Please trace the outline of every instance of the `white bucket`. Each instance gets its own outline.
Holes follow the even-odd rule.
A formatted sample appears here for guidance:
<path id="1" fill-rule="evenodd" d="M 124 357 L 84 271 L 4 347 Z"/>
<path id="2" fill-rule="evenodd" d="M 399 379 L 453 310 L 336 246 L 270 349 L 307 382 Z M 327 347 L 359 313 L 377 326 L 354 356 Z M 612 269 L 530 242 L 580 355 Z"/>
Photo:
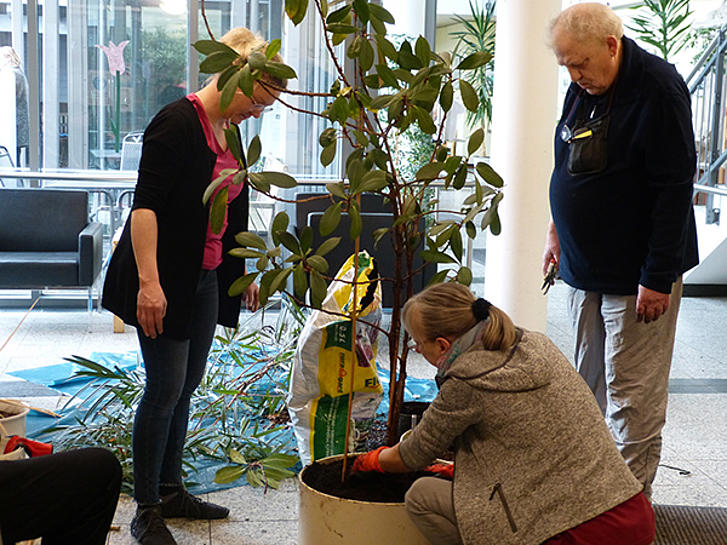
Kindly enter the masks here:
<path id="1" fill-rule="evenodd" d="M 339 498 L 313 489 L 302 480 L 307 467 L 299 474 L 299 534 L 298 545 L 430 545 L 429 541 L 424 537 L 408 516 L 403 502 L 399 503 L 379 503 Z M 317 460 L 318 463 L 331 463 L 339 460 L 343 457 L 339 455 Z"/>
<path id="2" fill-rule="evenodd" d="M 0 413 L 11 416 L 0 417 L 0 424 L 7 435 L 17 435 L 25 438 L 26 428 L 26 417 L 29 412 L 29 408 L 20 402 L 9 400 L 0 400 Z"/>

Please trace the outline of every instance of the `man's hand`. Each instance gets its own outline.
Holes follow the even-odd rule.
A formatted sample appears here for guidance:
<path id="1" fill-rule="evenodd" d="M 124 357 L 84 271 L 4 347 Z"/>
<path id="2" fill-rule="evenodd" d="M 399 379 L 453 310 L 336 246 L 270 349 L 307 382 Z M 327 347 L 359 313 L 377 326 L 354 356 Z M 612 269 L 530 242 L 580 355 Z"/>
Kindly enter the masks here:
<path id="1" fill-rule="evenodd" d="M 558 236 L 553 222 L 551 219 L 546 234 L 545 246 L 543 256 L 543 261 L 542 272 L 545 277 L 548 273 L 551 263 L 555 264 L 556 270 L 560 264 L 560 257 L 561 251 Z"/>
<path id="2" fill-rule="evenodd" d="M 245 303 L 248 310 L 255 312 L 259 307 L 259 289 L 257 283 L 252 283 L 247 289 L 243 295 L 243 299 Z"/>
<path id="3" fill-rule="evenodd" d="M 163 318 L 165 317 L 167 306 L 167 300 L 159 282 L 141 283 L 137 298 L 137 319 L 145 335 L 153 339 L 163 333 Z"/>
<path id="4" fill-rule="evenodd" d="M 647 323 L 657 320 L 660 316 L 666 312 L 669 306 L 670 294 L 666 294 L 652 290 L 639 284 L 636 302 L 637 321 L 643 321 Z"/>
<path id="5" fill-rule="evenodd" d="M 377 449 L 358 456 L 355 460 L 352 469 L 352 473 L 363 472 L 375 472 L 384 473 L 384 472 L 379 463 L 379 455 L 381 452 L 389 447 L 382 446 Z"/>

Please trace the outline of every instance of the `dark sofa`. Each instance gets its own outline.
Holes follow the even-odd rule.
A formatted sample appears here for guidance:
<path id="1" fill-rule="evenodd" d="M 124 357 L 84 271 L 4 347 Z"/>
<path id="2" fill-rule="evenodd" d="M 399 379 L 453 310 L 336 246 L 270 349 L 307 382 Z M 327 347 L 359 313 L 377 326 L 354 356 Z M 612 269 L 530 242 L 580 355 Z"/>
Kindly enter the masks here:
<path id="1" fill-rule="evenodd" d="M 103 255 L 103 224 L 96 222 L 89 223 L 88 192 L 42 189 L 0 189 L 0 289 L 87 288 L 89 292 L 89 310 L 92 304 L 92 287 L 101 270 Z"/>

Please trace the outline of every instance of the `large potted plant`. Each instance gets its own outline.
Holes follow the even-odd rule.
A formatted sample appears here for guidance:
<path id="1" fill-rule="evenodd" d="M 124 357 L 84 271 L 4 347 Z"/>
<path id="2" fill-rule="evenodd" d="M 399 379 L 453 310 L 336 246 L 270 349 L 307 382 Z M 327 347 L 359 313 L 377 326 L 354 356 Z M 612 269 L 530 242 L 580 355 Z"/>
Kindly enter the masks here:
<path id="1" fill-rule="evenodd" d="M 312 228 L 291 229 L 289 216 L 283 211 L 273 217 L 270 242 L 251 232 L 238 233 L 236 239 L 240 246 L 232 252 L 240 258 L 256 259 L 256 269 L 236 280 L 229 290 L 232 295 L 241 294 L 255 280 L 259 285 L 262 305 L 277 292 L 303 306 L 320 309 L 332 276 L 326 255 L 339 244 L 347 242 L 358 255 L 362 230 L 360 198 L 365 193 L 378 195 L 391 209 L 391 224 L 372 233 L 379 246 L 394 255 L 394 274 L 380 280 L 392 286 L 391 325 L 379 330 L 388 346 L 390 387 L 386 442 L 393 445 L 398 438 L 398 420 L 407 375 L 408 337 L 401 325 L 402 304 L 415 292 L 417 278 L 426 264 L 441 266 L 429 282 L 457 281 L 469 286 L 473 272 L 466 266 L 465 241 L 488 228 L 496 235 L 501 231 L 497 208 L 502 196 L 503 179 L 484 161 L 472 166 L 468 161 L 484 140 L 484 131 L 480 127 L 469 136 L 466 153 L 455 155 L 443 144 L 443 127 L 457 91 L 468 111 L 477 112 L 480 100 L 464 75 L 489 63 L 493 55 L 479 50 L 454 64 L 450 53 L 436 53 L 424 37 L 395 46 L 387 37 L 386 24 L 395 22 L 391 14 L 377 3 L 360 0 L 347 1 L 331 11 L 327 0 L 285 0 L 286 15 L 297 26 L 308 13 L 321 24 L 327 49 L 337 73 L 327 93 L 277 88 L 263 79 L 265 74 L 294 80 L 297 74 L 291 67 L 272 60 L 282 45 L 274 39 L 265 50 L 251 52 L 246 61 L 212 36 L 193 45 L 207 57 L 200 63 L 200 72 L 220 73 L 221 106 L 224 110 L 238 88 L 251 97 L 254 82 L 281 94 L 280 101 L 287 107 L 286 95 L 325 96 L 328 100 L 325 110 L 316 113 L 295 108 L 300 114 L 322 116 L 331 123 L 319 136 L 321 165 L 330 165 L 345 146 L 350 152 L 344 157 L 345 179 L 329 183 L 320 198 L 329 203 L 319 223 L 323 242 L 315 246 Z M 256 136 L 244 151 L 230 132 L 228 141 L 240 165 L 234 183 L 248 183 L 252 189 L 275 199 L 270 187 L 293 188 L 298 181 L 283 172 L 249 172 L 261 156 L 261 142 Z M 395 166 L 393 137 L 415 125 L 432 138 L 433 148 L 423 165 L 408 176 Z M 444 210 L 432 196 L 434 187 L 461 190 L 467 185 L 467 194 L 460 209 Z M 222 190 L 209 206 L 213 230 L 221 226 L 226 204 L 226 191 Z M 386 534 L 391 542 L 410 534 L 413 543 L 424 543 L 404 515 L 403 529 L 398 534 Z M 329 528 L 331 542 L 353 544 L 351 535 Z M 349 216 L 348 238 L 330 235 L 339 227 L 343 213 Z M 353 70 L 347 73 L 335 47 L 344 42 L 346 56 L 353 62 Z M 208 199 L 230 171 L 211 183 L 205 195 Z M 355 302 L 350 312 L 342 317 L 352 320 L 354 332 L 357 319 Z M 315 532 L 301 532 L 304 543 L 309 543 Z M 398 503 L 395 518 L 400 521 L 404 506 Z M 342 477 L 346 475 L 347 458 L 344 453 Z"/>

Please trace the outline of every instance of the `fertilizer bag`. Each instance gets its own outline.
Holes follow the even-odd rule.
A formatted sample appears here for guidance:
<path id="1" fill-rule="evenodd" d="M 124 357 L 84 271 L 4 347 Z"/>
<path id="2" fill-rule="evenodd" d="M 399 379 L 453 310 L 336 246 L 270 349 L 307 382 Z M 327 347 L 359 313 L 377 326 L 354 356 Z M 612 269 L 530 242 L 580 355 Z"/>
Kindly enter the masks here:
<path id="1" fill-rule="evenodd" d="M 345 262 L 328 288 L 321 310 L 314 310 L 307 320 L 297 344 L 289 388 L 288 408 L 297 441 L 300 459 L 304 465 L 327 456 L 343 453 L 351 382 L 352 365 L 356 364 L 353 388 L 351 439 L 355 438 L 355 428 L 370 425 L 383 396 L 383 390 L 377 376 L 375 360 L 377 351 L 378 327 L 381 321 L 381 293 L 375 261 L 363 250 L 359 255 L 357 272 L 354 267 L 355 254 Z M 352 355 L 352 321 L 346 317 L 327 313 L 349 314 L 354 302 L 354 293 L 352 283 L 355 274 L 358 281 L 367 283 L 357 285 L 356 324 L 356 355 Z"/>

